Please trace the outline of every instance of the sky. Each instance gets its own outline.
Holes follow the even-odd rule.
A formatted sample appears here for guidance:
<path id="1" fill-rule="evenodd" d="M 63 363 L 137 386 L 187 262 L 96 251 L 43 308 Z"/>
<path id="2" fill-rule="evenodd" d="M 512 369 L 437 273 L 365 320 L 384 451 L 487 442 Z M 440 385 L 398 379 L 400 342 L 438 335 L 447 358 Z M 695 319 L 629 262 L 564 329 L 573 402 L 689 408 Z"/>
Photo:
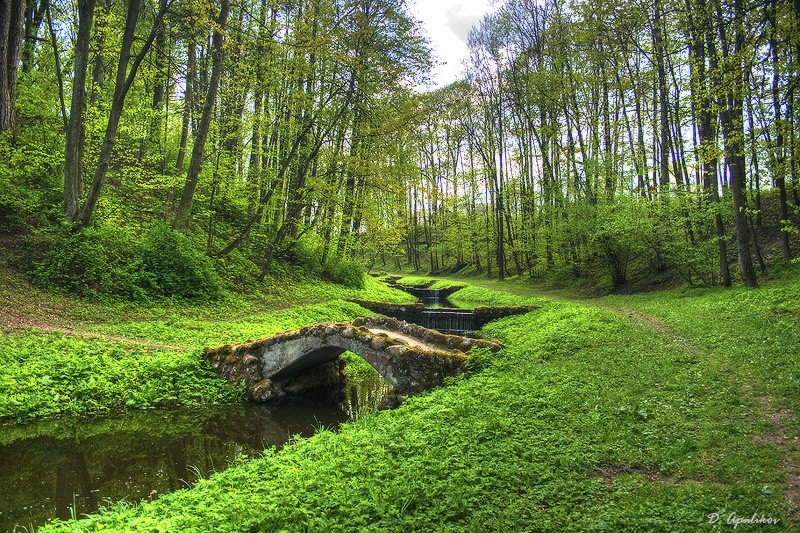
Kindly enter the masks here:
<path id="1" fill-rule="evenodd" d="M 433 82 L 432 89 L 445 86 L 463 77 L 463 62 L 469 55 L 466 43 L 469 30 L 482 19 L 484 14 L 493 11 L 492 0 L 410 0 L 410 12 L 420 20 L 433 48 L 435 59 L 442 63 L 434 68 L 432 75 Z"/>

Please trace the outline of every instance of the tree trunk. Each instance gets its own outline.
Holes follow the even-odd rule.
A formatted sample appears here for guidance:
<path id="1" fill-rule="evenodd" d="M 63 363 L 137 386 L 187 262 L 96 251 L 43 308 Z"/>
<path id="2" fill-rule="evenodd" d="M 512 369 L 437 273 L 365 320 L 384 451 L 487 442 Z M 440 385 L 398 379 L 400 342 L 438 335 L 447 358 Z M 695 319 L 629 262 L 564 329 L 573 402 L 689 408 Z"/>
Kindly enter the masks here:
<path id="1" fill-rule="evenodd" d="M 17 77 L 22 44 L 24 34 L 23 27 L 25 12 L 25 0 L 0 0 L 0 132 L 14 130 L 14 107 L 17 85 Z"/>
<path id="2" fill-rule="evenodd" d="M 64 184 L 64 213 L 69 220 L 76 221 L 79 213 L 83 184 L 83 153 L 85 141 L 85 125 L 84 116 L 87 100 L 86 87 L 91 31 L 94 13 L 95 0 L 78 0 L 78 26 L 76 42 L 74 49 L 74 70 L 72 94 L 68 126 L 66 132 L 65 171 Z"/>
<path id="3" fill-rule="evenodd" d="M 718 161 L 717 154 L 717 130 L 716 126 L 718 118 L 714 112 L 714 104 L 711 94 L 713 83 L 717 81 L 717 51 L 707 5 L 704 0 L 698 0 L 697 18 L 693 18 L 690 27 L 692 57 L 691 72 L 692 78 L 691 91 L 699 116 L 698 129 L 703 189 L 712 202 L 718 206 L 720 199 L 717 171 Z M 720 210 L 716 208 L 714 218 L 714 227 L 717 243 L 718 266 L 723 286 L 730 287 L 732 283 L 728 261 L 725 228 Z M 689 0 L 687 0 L 687 12 L 691 13 L 692 7 Z M 708 71 L 705 67 L 708 60 Z"/>
<path id="4" fill-rule="evenodd" d="M 661 21 L 662 14 L 659 0 L 656 0 L 654 8 L 653 33 L 653 42 L 655 50 L 658 77 L 657 81 L 658 93 L 659 119 L 660 162 L 659 185 L 661 189 L 660 194 L 665 201 L 668 197 L 668 190 L 670 183 L 669 171 L 670 143 L 670 137 L 668 111 L 669 106 L 665 65 L 665 54 Z"/>
<path id="5" fill-rule="evenodd" d="M 726 153 L 725 157 L 730 176 L 730 187 L 734 202 L 737 248 L 742 280 L 746 287 L 757 287 L 758 285 L 750 251 L 748 223 L 745 194 L 746 180 L 746 163 L 744 151 L 744 122 L 743 117 L 744 65 L 740 56 L 745 40 L 742 27 L 744 14 L 742 0 L 734 0 L 734 34 L 733 53 L 729 54 L 725 33 L 726 25 L 719 21 L 718 27 L 723 47 L 723 55 L 726 59 L 726 69 L 729 75 L 726 90 L 726 103 L 720 116 Z"/>
<path id="6" fill-rule="evenodd" d="M 179 172 L 183 170 L 190 126 L 194 112 L 194 91 L 197 75 L 197 60 L 196 55 L 197 51 L 196 44 L 191 37 L 187 45 L 187 72 L 185 81 L 184 98 L 184 105 L 182 125 L 180 142 L 176 162 L 176 168 Z"/>
<path id="7" fill-rule="evenodd" d="M 203 111 L 193 148 L 190 162 L 179 205 L 174 218 L 173 227 L 180 229 L 184 229 L 188 227 L 192 206 L 193 199 L 202 165 L 204 148 L 213 114 L 213 110 L 217 94 L 222 71 L 223 46 L 224 36 L 222 32 L 226 26 L 231 4 L 230 0 L 223 0 L 212 39 L 212 70 L 207 93 L 203 107 Z"/>
<path id="8" fill-rule="evenodd" d="M 767 15 L 771 28 L 769 40 L 773 70 L 772 91 L 775 137 L 772 160 L 772 168 L 775 184 L 779 191 L 779 206 L 781 225 L 789 225 L 788 198 L 786 184 L 786 163 L 784 143 L 785 124 L 781 110 L 781 102 L 782 92 L 780 86 L 780 67 L 777 37 L 777 0 L 771 0 L 767 9 Z M 782 228 L 780 235 L 780 240 L 782 253 L 784 260 L 790 260 L 792 256 L 790 247 L 788 231 Z"/>
<path id="9" fill-rule="evenodd" d="M 109 168 L 119 122 L 123 112 L 126 96 L 135 78 L 142 61 L 147 54 L 159 30 L 168 6 L 168 0 L 161 0 L 160 9 L 155 19 L 153 28 L 138 54 L 134 59 L 129 72 L 128 67 L 131 57 L 131 49 L 135 36 L 135 32 L 141 8 L 141 0 L 129 0 L 125 29 L 123 35 L 116 77 L 113 101 L 109 114 L 109 118 L 89 193 L 78 214 L 78 221 L 83 227 L 89 224 L 102 188 L 102 185 Z"/>
<path id="10" fill-rule="evenodd" d="M 24 30 L 24 42 L 22 46 L 21 58 L 22 62 L 21 67 L 23 72 L 28 73 L 32 71 L 35 50 L 38 39 L 38 35 L 45 15 L 49 8 L 49 0 L 40 0 L 38 3 L 34 0 L 28 0 L 25 12 Z"/>

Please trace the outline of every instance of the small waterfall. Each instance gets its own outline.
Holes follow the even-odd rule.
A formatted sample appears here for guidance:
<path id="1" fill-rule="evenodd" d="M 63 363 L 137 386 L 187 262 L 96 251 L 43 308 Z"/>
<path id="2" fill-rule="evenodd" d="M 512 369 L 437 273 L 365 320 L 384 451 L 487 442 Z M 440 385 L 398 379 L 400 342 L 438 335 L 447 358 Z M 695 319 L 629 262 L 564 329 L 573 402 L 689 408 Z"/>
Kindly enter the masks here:
<path id="1" fill-rule="evenodd" d="M 468 310 L 452 309 L 431 309 L 422 311 L 420 325 L 427 328 L 437 330 L 446 333 L 465 333 L 475 329 L 474 317 L 474 313 Z"/>
<path id="2" fill-rule="evenodd" d="M 442 305 L 440 291 L 439 289 L 432 289 L 414 288 L 410 291 L 408 291 L 416 297 L 427 307 L 441 307 Z"/>
<path id="3" fill-rule="evenodd" d="M 405 290 L 419 299 L 424 304 L 425 309 L 419 316 L 407 319 L 424 327 L 446 333 L 466 333 L 476 330 L 475 320 L 473 311 L 457 308 L 442 295 L 439 289 L 433 289 L 417 287 L 406 287 Z"/>

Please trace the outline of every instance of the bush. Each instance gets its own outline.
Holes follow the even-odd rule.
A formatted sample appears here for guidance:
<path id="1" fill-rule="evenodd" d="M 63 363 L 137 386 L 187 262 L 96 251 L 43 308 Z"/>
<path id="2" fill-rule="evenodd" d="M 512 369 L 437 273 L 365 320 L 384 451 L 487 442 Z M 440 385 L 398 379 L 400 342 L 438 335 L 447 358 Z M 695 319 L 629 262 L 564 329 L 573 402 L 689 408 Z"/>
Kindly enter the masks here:
<path id="1" fill-rule="evenodd" d="M 335 283 L 354 288 L 364 288 L 364 273 L 361 265 L 356 261 L 338 257 L 334 257 L 327 260 L 323 267 L 322 273 L 323 277 Z"/>
<path id="2" fill-rule="evenodd" d="M 68 225 L 35 231 L 21 242 L 21 255 L 15 259 L 18 265 L 34 284 L 42 288 L 63 290 L 85 297 L 95 298 L 102 295 L 120 296 L 129 299 L 140 299 L 146 295 L 141 285 L 140 263 L 133 235 L 123 229 L 98 226 L 76 230 Z"/>
<path id="3" fill-rule="evenodd" d="M 315 234 L 308 233 L 299 238 L 294 247 L 294 255 L 296 260 L 308 270 L 313 273 L 318 275 L 322 273 L 323 269 L 321 262 L 321 250 L 323 243 L 321 238 Z"/>
<path id="4" fill-rule="evenodd" d="M 222 282 L 210 258 L 198 251 L 187 237 L 163 224 L 156 224 L 150 231 L 141 244 L 140 249 L 144 277 L 150 285 L 150 292 L 158 295 L 188 298 L 213 299 L 220 297 L 223 292 Z"/>
<path id="5" fill-rule="evenodd" d="M 15 263 L 37 286 L 48 289 L 57 289 L 89 298 L 115 296 L 130 300 L 142 300 L 148 297 L 173 296 L 191 299 L 215 299 L 223 295 L 223 284 L 210 259 L 195 248 L 187 237 L 162 224 L 153 227 L 140 243 L 132 231 L 120 227 L 100 225 L 77 230 L 72 225 L 37 230 L 23 240 Z"/>
<path id="6" fill-rule="evenodd" d="M 357 261 L 335 256 L 329 256 L 322 264 L 322 253 L 323 241 L 320 236 L 313 234 L 306 234 L 298 240 L 294 247 L 294 258 L 309 271 L 323 278 L 338 284 L 353 288 L 364 288 L 364 272 L 362 266 Z"/>

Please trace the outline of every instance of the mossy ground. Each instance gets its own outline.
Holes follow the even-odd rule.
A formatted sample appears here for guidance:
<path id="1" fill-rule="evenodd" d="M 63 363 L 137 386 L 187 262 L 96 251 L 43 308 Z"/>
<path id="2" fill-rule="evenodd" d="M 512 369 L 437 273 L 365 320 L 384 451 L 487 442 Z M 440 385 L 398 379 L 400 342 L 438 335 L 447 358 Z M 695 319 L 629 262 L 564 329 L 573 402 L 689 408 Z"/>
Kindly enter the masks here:
<path id="1" fill-rule="evenodd" d="M 117 505 L 87 520 L 52 524 L 47 530 L 192 531 L 694 531 L 730 528 L 726 521 L 757 516 L 779 522 L 738 529 L 794 530 L 797 495 L 789 488 L 799 464 L 796 451 L 800 338 L 796 305 L 800 281 L 793 275 L 757 290 L 676 290 L 640 296 L 610 297 L 583 302 L 543 300 L 537 292 L 520 283 L 465 289 L 453 296 L 481 304 L 544 305 L 531 313 L 495 321 L 484 328 L 483 335 L 500 338 L 506 348 L 497 355 L 479 354 L 470 372 L 436 391 L 411 398 L 399 408 L 360 418 L 335 433 L 326 432 L 208 478 L 192 489 L 173 493 L 140 505 Z"/>

